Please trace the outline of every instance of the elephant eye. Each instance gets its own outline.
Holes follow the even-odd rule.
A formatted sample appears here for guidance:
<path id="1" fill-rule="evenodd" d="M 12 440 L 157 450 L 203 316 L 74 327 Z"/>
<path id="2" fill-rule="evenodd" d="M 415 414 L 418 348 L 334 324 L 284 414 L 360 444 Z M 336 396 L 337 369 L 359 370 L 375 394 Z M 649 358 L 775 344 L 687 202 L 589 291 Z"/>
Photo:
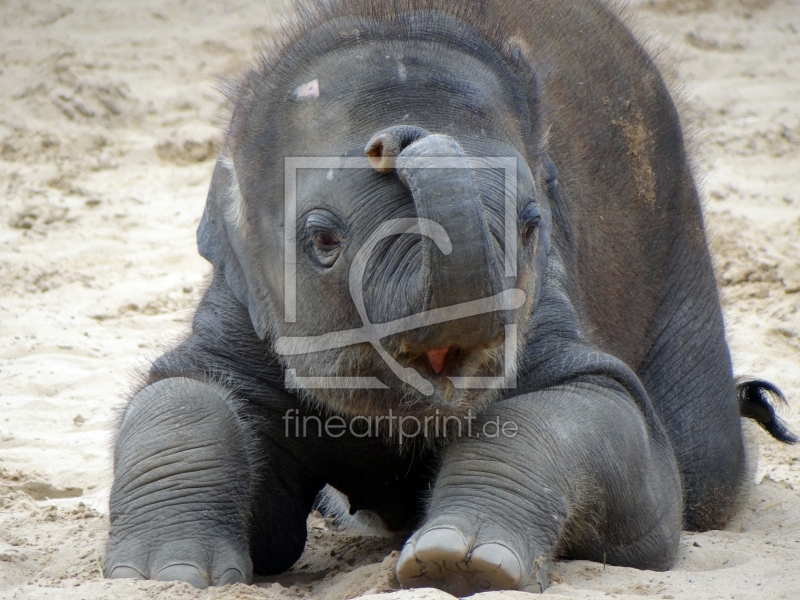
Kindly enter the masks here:
<path id="1" fill-rule="evenodd" d="M 306 219 L 305 230 L 310 254 L 319 264 L 325 267 L 331 267 L 336 261 L 341 251 L 343 244 L 341 232 L 342 228 L 340 223 L 336 217 L 327 211 L 315 210 Z"/>
<path id="2" fill-rule="evenodd" d="M 527 224 L 522 228 L 521 236 L 524 242 L 528 242 L 533 235 L 536 229 L 536 225 L 532 224 Z"/>
<path id="3" fill-rule="evenodd" d="M 541 213 L 539 207 L 533 202 L 529 202 L 522 211 L 520 216 L 521 226 L 521 235 L 523 242 L 527 242 L 533 235 L 541 220 Z"/>
<path id="4" fill-rule="evenodd" d="M 326 252 L 332 252 L 336 247 L 340 246 L 341 242 L 333 234 L 329 232 L 320 231 L 313 234 L 312 239 L 317 248 L 321 251 Z"/>
<path id="5" fill-rule="evenodd" d="M 311 253 L 318 263 L 325 267 L 331 267 L 336 262 L 341 250 L 342 242 L 338 235 L 329 230 L 325 230 L 315 227 L 308 231 L 308 236 L 311 243 Z"/>

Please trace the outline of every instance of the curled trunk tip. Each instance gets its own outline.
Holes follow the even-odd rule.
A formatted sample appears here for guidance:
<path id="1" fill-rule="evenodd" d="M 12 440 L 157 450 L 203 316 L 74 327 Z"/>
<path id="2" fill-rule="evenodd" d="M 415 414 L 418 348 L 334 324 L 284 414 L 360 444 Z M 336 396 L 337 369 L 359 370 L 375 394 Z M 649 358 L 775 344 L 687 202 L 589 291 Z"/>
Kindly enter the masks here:
<path id="1" fill-rule="evenodd" d="M 405 148 L 422 138 L 431 134 L 427 131 L 416 126 L 395 126 L 383 130 L 374 135 L 369 141 L 365 149 L 365 153 L 368 157 L 372 166 L 377 172 L 386 174 L 395 171 L 395 159 Z"/>

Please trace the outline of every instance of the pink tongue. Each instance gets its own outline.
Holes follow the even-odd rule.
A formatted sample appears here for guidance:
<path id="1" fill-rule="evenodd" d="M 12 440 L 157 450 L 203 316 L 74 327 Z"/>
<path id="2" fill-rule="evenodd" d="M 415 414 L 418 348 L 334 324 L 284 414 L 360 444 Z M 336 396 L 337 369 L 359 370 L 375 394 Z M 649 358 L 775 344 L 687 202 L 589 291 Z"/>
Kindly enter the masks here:
<path id="1" fill-rule="evenodd" d="M 435 348 L 428 351 L 427 354 L 430 364 L 436 374 L 440 373 L 443 369 L 446 356 L 450 349 L 450 345 L 445 347 Z"/>

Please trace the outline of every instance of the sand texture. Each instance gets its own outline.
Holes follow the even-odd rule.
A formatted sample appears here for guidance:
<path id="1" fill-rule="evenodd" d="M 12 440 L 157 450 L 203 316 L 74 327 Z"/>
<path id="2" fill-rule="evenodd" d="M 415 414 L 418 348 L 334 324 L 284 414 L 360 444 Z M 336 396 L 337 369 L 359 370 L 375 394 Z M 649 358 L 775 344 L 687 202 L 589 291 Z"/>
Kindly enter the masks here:
<path id="1" fill-rule="evenodd" d="M 100 568 L 108 524 L 111 422 L 136 372 L 182 335 L 210 268 L 196 253 L 195 236 L 225 119 L 224 102 L 214 86 L 215 76 L 232 76 L 255 54 L 259 41 L 277 35 L 281 5 L 267 0 L 256 2 L 191 0 L 89 1 L 12 0 L 0 2 L 0 450 L 0 598 L 315 598 L 336 600 L 386 592 L 380 600 L 452 598 L 436 590 L 397 591 L 393 568 L 401 540 L 357 535 L 312 514 L 307 552 L 289 573 L 247 585 L 199 592 L 185 584 L 102 580 Z M 761 376 L 780 385 L 792 405 L 782 414 L 800 433 L 800 0 L 628 0 L 631 17 L 678 92 L 704 201 L 736 373 Z M 782 447 L 757 429 L 753 433 L 754 484 L 737 517 L 725 530 L 683 535 L 676 567 L 667 572 L 647 572 L 586 562 L 556 562 L 547 594 L 559 598 L 799 598 L 800 591 L 800 447 Z M 480 595 L 481 600 L 527 598 L 527 594 L 511 592 Z"/>

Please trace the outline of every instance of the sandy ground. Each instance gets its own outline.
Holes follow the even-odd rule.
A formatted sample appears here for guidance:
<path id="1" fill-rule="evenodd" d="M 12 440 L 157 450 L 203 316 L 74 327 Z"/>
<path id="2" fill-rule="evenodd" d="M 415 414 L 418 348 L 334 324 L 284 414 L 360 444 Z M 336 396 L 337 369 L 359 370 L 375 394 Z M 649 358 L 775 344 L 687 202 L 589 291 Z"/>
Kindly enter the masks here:
<path id="1" fill-rule="evenodd" d="M 199 592 L 183 584 L 101 580 L 100 567 L 107 527 L 107 502 L 110 483 L 109 422 L 136 369 L 183 333 L 210 267 L 196 254 L 194 238 L 224 121 L 223 101 L 214 88 L 215 75 L 232 76 L 253 53 L 258 41 L 275 35 L 280 8 L 275 2 L 126 0 L 55 2 L 0 2 L 0 349 L 0 598 L 348 598 L 397 588 L 392 572 L 399 540 L 359 536 L 312 515 L 309 547 L 292 572 L 245 586 Z M 760 375 L 779 384 L 793 405 L 784 416 L 800 432 L 800 0 L 628 0 L 638 27 L 682 92 L 684 117 L 691 134 L 737 373 Z M 645 572 L 585 562 L 556 563 L 548 593 L 563 598 L 654 596 L 660 598 L 797 598 L 800 581 L 800 448 L 783 447 L 757 432 L 755 484 L 740 513 L 726 530 L 684 536 L 676 567 L 667 573 Z M 431 590 L 388 594 L 381 598 L 450 598 Z M 482 598 L 524 598 L 522 593 L 503 593 Z"/>

